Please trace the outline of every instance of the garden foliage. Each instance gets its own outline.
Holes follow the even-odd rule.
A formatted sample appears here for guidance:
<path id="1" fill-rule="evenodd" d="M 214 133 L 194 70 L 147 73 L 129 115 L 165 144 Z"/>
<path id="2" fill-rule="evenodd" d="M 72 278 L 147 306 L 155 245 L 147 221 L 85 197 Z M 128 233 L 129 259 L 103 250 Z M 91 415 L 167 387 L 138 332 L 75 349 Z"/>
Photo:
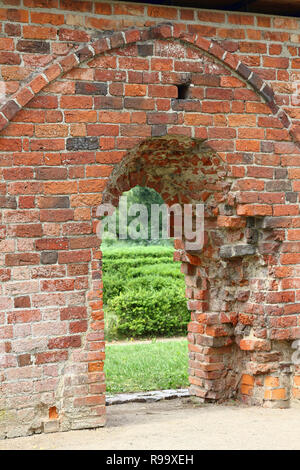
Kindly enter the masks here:
<path id="1" fill-rule="evenodd" d="M 173 261 L 173 247 L 155 246 L 144 247 L 134 246 L 127 246 L 123 248 L 106 248 L 103 257 L 103 277 L 104 291 L 103 298 L 106 316 L 106 330 L 109 339 L 120 337 L 134 337 L 171 336 L 186 333 L 189 316 L 185 294 L 185 286 L 184 277 L 180 270 L 180 265 Z"/>

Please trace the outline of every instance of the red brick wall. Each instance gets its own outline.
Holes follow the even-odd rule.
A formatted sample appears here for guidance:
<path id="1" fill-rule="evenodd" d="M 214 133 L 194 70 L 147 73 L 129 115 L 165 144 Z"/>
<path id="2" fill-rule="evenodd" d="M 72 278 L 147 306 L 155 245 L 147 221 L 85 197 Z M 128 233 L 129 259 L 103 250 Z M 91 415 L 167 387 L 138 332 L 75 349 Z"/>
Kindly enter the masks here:
<path id="1" fill-rule="evenodd" d="M 103 425 L 105 421 L 105 380 L 103 372 L 104 348 L 100 242 L 96 235 L 96 207 L 103 199 L 117 204 L 120 193 L 139 183 L 156 188 L 167 202 L 187 203 L 200 201 L 205 204 L 205 245 L 202 253 L 187 253 L 182 243 L 176 243 L 175 259 L 181 261 L 186 280 L 191 320 L 189 327 L 190 373 L 191 392 L 206 400 L 219 400 L 237 396 L 247 403 L 288 406 L 292 397 L 299 398 L 297 369 L 292 362 L 291 341 L 300 337 L 299 308 L 299 189 L 298 102 L 295 85 L 298 66 L 298 20 L 284 18 L 133 4 L 23 0 L 24 6 L 6 4 L 0 11 L 1 24 L 0 51 L 3 96 L 0 111 L 0 249 L 0 365 L 0 408 L 5 410 L 0 422 L 1 435 L 9 437 L 47 430 L 64 430 Z M 179 101 L 177 85 L 190 82 L 189 99 Z M 173 25 L 152 26 L 167 20 Z"/>

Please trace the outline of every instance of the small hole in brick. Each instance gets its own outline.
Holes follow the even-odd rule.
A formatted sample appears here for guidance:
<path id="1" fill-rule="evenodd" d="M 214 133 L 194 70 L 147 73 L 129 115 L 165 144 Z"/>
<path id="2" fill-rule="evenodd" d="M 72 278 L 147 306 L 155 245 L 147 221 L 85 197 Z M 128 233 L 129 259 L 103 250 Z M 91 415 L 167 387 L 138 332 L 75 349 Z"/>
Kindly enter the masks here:
<path id="1" fill-rule="evenodd" d="M 187 84 L 182 84 L 176 85 L 178 90 L 178 99 L 186 99 L 188 98 L 190 85 L 189 83 L 185 83 Z"/>
<path id="2" fill-rule="evenodd" d="M 49 408 L 49 419 L 58 419 L 59 415 L 58 414 L 57 408 L 54 406 Z"/>

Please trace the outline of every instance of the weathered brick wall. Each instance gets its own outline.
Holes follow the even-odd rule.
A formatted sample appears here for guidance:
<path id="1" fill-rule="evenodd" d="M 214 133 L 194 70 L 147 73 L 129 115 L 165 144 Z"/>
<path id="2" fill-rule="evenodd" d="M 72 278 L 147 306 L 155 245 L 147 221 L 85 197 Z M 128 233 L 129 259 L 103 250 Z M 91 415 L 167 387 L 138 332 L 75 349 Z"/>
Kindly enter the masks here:
<path id="1" fill-rule="evenodd" d="M 183 243 L 176 242 L 175 260 L 181 261 L 186 280 L 191 320 L 189 327 L 190 373 L 191 392 L 206 400 L 218 400 L 236 396 L 247 403 L 286 406 L 299 397 L 299 371 L 292 361 L 291 341 L 300 337 L 299 215 L 299 98 L 294 84 L 300 67 L 298 21 L 294 19 L 120 3 L 78 2 L 51 0 L 8 0 L 0 10 L 1 26 L 0 49 L 2 106 L 0 110 L 0 280 L 0 435 L 9 437 L 47 430 L 64 430 L 104 425 L 105 421 L 105 378 L 103 373 L 104 347 L 100 242 L 96 235 L 96 207 L 103 200 L 118 204 L 118 195 L 139 183 L 155 188 L 168 203 L 204 202 L 205 206 L 205 246 L 201 253 L 186 252 Z M 178 84 L 189 84 L 188 99 L 178 99 Z M 168 20 L 170 25 L 154 26 Z"/>

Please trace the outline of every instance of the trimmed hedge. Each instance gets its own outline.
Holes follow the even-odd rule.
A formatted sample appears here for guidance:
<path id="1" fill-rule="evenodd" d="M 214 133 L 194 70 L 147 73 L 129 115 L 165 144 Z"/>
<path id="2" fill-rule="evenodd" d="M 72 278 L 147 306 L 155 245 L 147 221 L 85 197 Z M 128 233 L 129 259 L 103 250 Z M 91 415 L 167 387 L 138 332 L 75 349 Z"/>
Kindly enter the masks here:
<path id="1" fill-rule="evenodd" d="M 144 288 L 154 290 L 160 290 L 165 287 L 174 288 L 185 291 L 185 287 L 180 276 L 176 273 L 168 273 L 166 270 L 157 274 L 149 274 L 145 266 L 144 275 L 142 269 L 135 272 L 135 276 L 128 274 L 128 276 L 120 276 L 120 274 L 113 274 L 104 276 L 104 286 L 103 299 L 104 305 L 107 305 L 111 299 L 119 295 L 123 292 L 132 290 L 137 291 L 141 288 Z"/>
<path id="2" fill-rule="evenodd" d="M 128 259 L 133 258 L 131 259 L 150 258 L 155 258 L 168 257 L 170 260 L 173 259 L 174 247 L 154 246 L 145 247 L 139 246 L 127 246 L 125 247 L 117 247 L 107 248 L 105 254 L 107 259 L 111 260 L 120 259 Z"/>
<path id="3" fill-rule="evenodd" d="M 109 249 L 105 251 L 103 258 L 103 280 L 104 288 L 103 297 L 107 322 L 110 336 L 116 337 L 125 336 L 135 337 L 164 335 L 169 336 L 185 333 L 190 317 L 185 296 L 185 286 L 184 277 L 180 270 L 180 265 L 173 262 L 173 247 L 130 247 Z"/>

